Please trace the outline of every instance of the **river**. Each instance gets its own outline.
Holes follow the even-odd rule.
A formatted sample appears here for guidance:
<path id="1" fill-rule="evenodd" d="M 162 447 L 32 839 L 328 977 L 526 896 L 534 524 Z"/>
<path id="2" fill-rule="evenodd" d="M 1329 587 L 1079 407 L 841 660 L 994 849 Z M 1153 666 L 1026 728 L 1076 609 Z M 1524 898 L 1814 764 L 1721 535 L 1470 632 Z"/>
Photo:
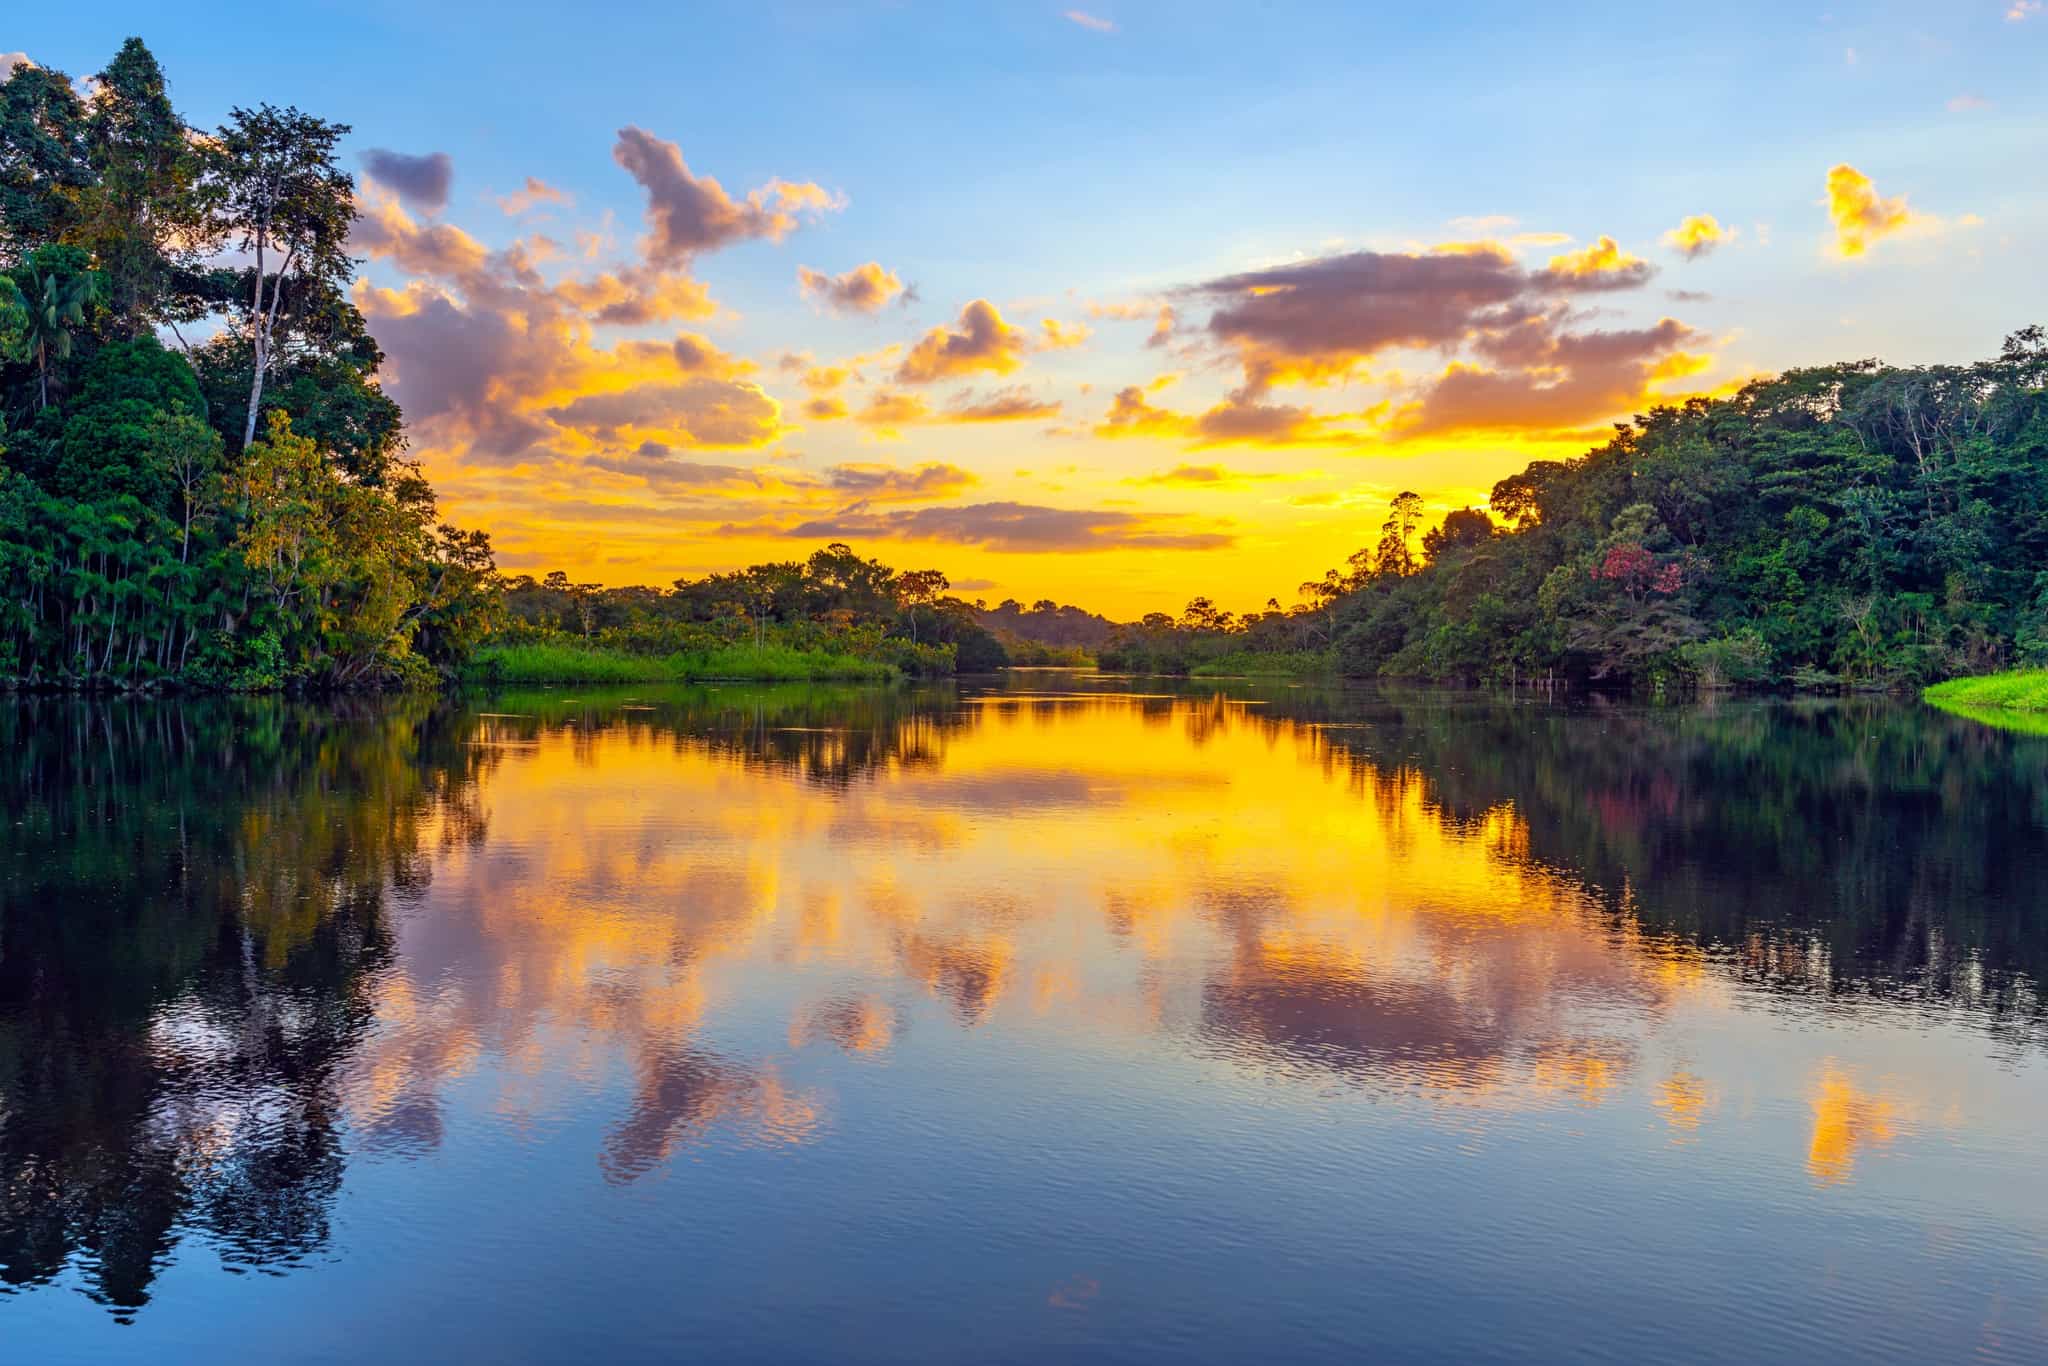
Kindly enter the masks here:
<path id="1" fill-rule="evenodd" d="M 2048 744 L 1891 701 L 1735 701 L 1684 707 L 1026 672 L 929 689 L 696 687 L 339 702 L 13 700 L 0 718 L 0 1356 L 9 1361 L 704 1360 L 723 1361 L 2040 1360 L 2048 1356 L 2048 1003 Z"/>

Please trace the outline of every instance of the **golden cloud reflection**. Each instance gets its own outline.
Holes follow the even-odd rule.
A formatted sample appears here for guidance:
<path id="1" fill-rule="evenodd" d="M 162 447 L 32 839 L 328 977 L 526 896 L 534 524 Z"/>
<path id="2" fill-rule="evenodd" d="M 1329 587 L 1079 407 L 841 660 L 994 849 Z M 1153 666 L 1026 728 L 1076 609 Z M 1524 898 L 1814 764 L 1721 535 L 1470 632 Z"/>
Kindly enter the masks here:
<path id="1" fill-rule="evenodd" d="M 1331 1083 L 1445 1113 L 1592 1112 L 1628 1104 L 1680 1143 L 1697 1143 L 1735 1080 L 1663 1040 L 1739 1014 L 1743 955 L 1713 960 L 1694 938 L 1646 927 L 1628 885 L 1604 892 L 1532 856 L 1529 821 L 1512 800 L 1454 813 L 1429 770 L 1343 732 L 1232 697 L 1016 691 L 929 701 L 733 691 L 602 703 L 564 701 L 468 719 L 492 758 L 479 788 L 491 838 L 451 847 L 437 866 L 430 911 L 407 923 L 349 1094 L 358 1125 L 432 1139 L 435 1096 L 462 1077 L 486 1077 L 504 1115 L 536 1115 L 571 1085 L 599 1096 L 615 1115 L 596 1159 L 611 1180 L 634 1180 L 693 1142 L 804 1143 L 830 1130 L 832 1057 L 887 1058 L 911 1034 L 1084 1039 L 1089 1051 L 1152 1050 L 1324 1092 Z M 1805 1169 L 1824 1184 L 1844 1180 L 1861 1152 L 1890 1145 L 1911 1114 L 1895 1095 L 1865 1092 L 1838 1068 L 1810 1087 L 1815 1121 Z"/>

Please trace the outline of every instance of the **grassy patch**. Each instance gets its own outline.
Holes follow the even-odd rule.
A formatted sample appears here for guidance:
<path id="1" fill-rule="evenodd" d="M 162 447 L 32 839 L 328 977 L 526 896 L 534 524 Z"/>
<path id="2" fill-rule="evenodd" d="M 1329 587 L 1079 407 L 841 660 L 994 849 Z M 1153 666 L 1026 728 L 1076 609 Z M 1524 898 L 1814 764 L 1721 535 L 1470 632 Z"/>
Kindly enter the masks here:
<path id="1" fill-rule="evenodd" d="M 577 684 L 687 682 L 710 680 L 799 682 L 820 680 L 885 681 L 898 677 L 897 670 L 887 663 L 848 656 L 776 646 L 739 645 L 656 656 L 579 645 L 547 643 L 483 647 L 477 651 L 464 672 L 469 681 L 493 684 L 573 683 Z"/>
<path id="2" fill-rule="evenodd" d="M 1321 677 L 1333 673 L 1333 661 L 1328 653 L 1303 651 L 1295 652 L 1270 652 L 1237 651 L 1193 665 L 1189 670 L 1190 677 L 1264 676 L 1271 677 Z"/>
<path id="3" fill-rule="evenodd" d="M 1928 687 L 1923 694 L 1924 700 L 1950 713 L 1999 728 L 2033 734 L 2048 734 L 2048 670 L 2026 670 L 1969 678 L 1955 679 Z"/>

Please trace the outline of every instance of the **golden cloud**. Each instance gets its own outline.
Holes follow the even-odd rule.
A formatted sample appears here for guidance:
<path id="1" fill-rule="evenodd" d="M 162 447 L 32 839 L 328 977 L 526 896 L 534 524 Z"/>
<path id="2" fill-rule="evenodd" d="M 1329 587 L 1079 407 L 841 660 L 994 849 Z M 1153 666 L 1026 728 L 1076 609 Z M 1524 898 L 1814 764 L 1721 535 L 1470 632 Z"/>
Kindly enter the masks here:
<path id="1" fill-rule="evenodd" d="M 1888 199 L 1879 195 L 1871 178 L 1846 163 L 1831 167 L 1827 177 L 1827 204 L 1835 232 L 1835 250 L 1843 259 L 1863 256 L 1874 243 L 1905 229 L 1917 220 L 1903 195 Z"/>
<path id="2" fill-rule="evenodd" d="M 1082 346 L 1093 333 L 1085 324 L 1067 324 L 1052 318 L 1042 319 L 1043 337 L 1041 343 L 1042 349 L 1049 350 L 1073 349 Z"/>
<path id="3" fill-rule="evenodd" d="M 1005 374 L 1019 367 L 1027 339 L 1025 334 L 1005 321 L 994 304 L 980 298 L 964 306 L 955 328 L 934 327 L 909 351 L 896 373 L 900 383 L 922 383 L 981 372 Z"/>
<path id="4" fill-rule="evenodd" d="M 1695 259 L 1712 251 L 1721 245 L 1736 238 L 1737 230 L 1731 227 L 1724 228 L 1713 215 L 1709 214 L 1688 215 L 1676 227 L 1664 233 L 1661 240 L 1688 259 Z"/>
<path id="5" fill-rule="evenodd" d="M 1621 250 L 1613 237 L 1602 235 L 1591 245 L 1578 251 L 1551 256 L 1545 275 L 1555 282 L 1569 281 L 1581 288 L 1626 287 L 1641 283 L 1652 271 L 1648 263 Z"/>
<path id="6" fill-rule="evenodd" d="M 797 271 L 800 293 L 836 311 L 875 314 L 905 291 L 905 286 L 899 277 L 876 262 L 871 261 L 836 276 L 801 265 Z"/>

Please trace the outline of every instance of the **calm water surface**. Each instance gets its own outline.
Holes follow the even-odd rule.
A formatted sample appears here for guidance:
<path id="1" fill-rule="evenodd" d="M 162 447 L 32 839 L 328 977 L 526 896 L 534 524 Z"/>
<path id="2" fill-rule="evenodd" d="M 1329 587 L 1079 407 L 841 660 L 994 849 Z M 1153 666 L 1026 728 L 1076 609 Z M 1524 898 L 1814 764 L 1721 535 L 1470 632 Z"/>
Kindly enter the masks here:
<path id="1" fill-rule="evenodd" d="M 1167 688 L 1052 673 L 927 692 L 733 688 L 351 704 L 18 702 L 0 715 L 0 1360 L 1186 1360 L 2041 1360 L 2048 1357 L 2048 741 L 2004 734 L 1902 704 L 1739 704 L 1667 710 L 1218 684 Z"/>

